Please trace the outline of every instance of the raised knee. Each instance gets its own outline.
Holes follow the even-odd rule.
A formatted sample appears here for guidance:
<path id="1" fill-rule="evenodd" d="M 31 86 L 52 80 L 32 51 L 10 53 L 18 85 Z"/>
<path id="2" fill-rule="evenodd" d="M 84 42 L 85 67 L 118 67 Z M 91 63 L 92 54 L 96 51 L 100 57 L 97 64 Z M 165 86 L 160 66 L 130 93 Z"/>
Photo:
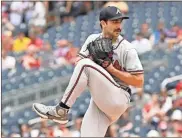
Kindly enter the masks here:
<path id="1" fill-rule="evenodd" d="M 81 59 L 77 64 L 77 66 L 82 66 L 89 65 L 93 64 L 93 61 L 92 60 L 88 58 L 83 58 L 85 59 Z"/>

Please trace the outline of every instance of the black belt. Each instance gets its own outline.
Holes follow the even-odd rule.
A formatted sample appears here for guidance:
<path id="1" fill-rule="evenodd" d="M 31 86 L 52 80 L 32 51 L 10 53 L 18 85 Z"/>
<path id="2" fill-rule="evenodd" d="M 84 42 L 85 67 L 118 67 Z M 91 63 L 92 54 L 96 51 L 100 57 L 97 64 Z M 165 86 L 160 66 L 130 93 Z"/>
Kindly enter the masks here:
<path id="1" fill-rule="evenodd" d="M 131 89 L 128 87 L 125 88 L 121 87 L 122 89 L 129 93 L 130 97 L 131 95 Z"/>

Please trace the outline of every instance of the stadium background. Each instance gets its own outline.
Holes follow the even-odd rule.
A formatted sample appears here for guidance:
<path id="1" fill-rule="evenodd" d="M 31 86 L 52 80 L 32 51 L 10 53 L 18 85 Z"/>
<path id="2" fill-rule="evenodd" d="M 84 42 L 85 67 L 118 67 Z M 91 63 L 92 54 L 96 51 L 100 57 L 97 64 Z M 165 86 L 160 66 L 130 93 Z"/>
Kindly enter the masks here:
<path id="1" fill-rule="evenodd" d="M 182 2 L 120 2 L 96 2 L 91 1 L 73 2 L 68 1 L 66 2 L 35 2 L 27 0 L 23 2 L 2 2 L 2 32 L 1 36 L 2 40 L 2 110 L 2 128 L 1 135 L 15 137 L 15 136 L 30 137 L 54 137 L 58 136 L 63 137 L 76 137 L 80 135 L 79 131 L 82 118 L 89 104 L 90 96 L 87 89 L 78 99 L 70 112 L 70 122 L 64 126 L 48 121 L 41 120 L 31 109 L 32 103 L 36 101 L 51 105 L 58 103 L 69 81 L 69 79 L 74 69 L 74 61 L 77 53 L 89 34 L 94 33 L 100 33 L 100 28 L 98 18 L 100 9 L 104 6 L 109 5 L 115 5 L 119 7 L 124 14 L 128 15 L 131 19 L 124 21 L 122 34 L 126 39 L 134 44 L 138 52 L 145 71 L 145 81 L 143 89 L 132 88 L 134 93 L 132 97 L 131 107 L 121 117 L 118 121 L 109 128 L 106 136 L 116 137 L 137 136 L 159 136 L 163 137 L 167 136 L 182 137 L 182 80 L 182 42 Z"/>

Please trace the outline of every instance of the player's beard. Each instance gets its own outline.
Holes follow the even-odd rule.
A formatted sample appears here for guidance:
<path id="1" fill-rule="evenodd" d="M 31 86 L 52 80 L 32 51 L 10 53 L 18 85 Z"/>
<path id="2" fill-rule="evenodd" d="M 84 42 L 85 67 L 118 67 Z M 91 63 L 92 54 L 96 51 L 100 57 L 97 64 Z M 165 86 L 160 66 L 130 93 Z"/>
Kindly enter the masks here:
<path id="1" fill-rule="evenodd" d="M 118 37 L 119 36 L 121 32 L 113 32 L 116 34 L 114 35 Z"/>
<path id="2" fill-rule="evenodd" d="M 103 32 L 105 38 L 110 38 L 114 40 L 115 41 L 118 37 L 120 34 L 120 30 L 117 30 L 111 31 L 110 30 L 108 31 Z"/>
<path id="3" fill-rule="evenodd" d="M 111 38 L 112 40 L 113 36 L 113 33 L 109 32 L 105 32 L 103 33 L 105 38 Z"/>
<path id="4" fill-rule="evenodd" d="M 113 40 L 115 41 L 118 37 L 120 35 L 120 31 L 114 31 L 112 34 Z"/>

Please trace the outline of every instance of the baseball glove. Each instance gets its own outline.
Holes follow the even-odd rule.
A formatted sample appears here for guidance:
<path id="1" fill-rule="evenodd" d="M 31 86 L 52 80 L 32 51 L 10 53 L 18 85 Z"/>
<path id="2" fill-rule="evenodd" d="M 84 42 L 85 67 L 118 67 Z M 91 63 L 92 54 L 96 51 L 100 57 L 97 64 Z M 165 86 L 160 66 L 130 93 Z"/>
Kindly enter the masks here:
<path id="1" fill-rule="evenodd" d="M 106 38 L 101 38 L 99 39 L 95 39 L 97 40 L 90 42 L 92 43 L 89 43 L 87 48 L 91 57 L 95 63 L 96 63 L 104 68 L 106 68 L 112 63 L 113 51 L 112 43 L 112 39 Z"/>

